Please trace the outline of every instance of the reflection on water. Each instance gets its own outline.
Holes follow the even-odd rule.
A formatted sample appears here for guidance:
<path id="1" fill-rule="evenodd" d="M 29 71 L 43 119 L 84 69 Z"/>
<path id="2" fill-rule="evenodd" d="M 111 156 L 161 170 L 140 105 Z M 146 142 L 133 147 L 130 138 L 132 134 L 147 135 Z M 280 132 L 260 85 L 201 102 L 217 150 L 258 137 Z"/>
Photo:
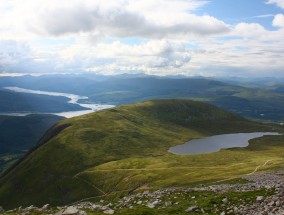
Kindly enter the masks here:
<path id="1" fill-rule="evenodd" d="M 199 139 L 194 139 L 184 144 L 169 148 L 169 152 L 180 155 L 186 155 L 199 154 L 215 152 L 219 151 L 221 149 L 231 148 L 238 147 L 244 147 L 248 146 L 249 142 L 248 141 L 255 138 L 264 136 L 265 135 L 280 135 L 279 133 L 275 132 L 257 132 L 253 133 L 246 133 L 226 134 L 213 136 Z"/>
<path id="2" fill-rule="evenodd" d="M 43 91 L 37 90 L 33 90 L 16 87 L 4 87 L 5 89 L 20 93 L 27 93 L 44 95 L 55 96 L 59 96 L 66 97 L 70 99 L 68 103 L 76 104 L 82 107 L 87 108 L 90 110 L 72 111 L 53 113 L 44 113 L 47 114 L 52 114 L 69 118 L 86 114 L 96 111 L 104 109 L 106 109 L 114 107 L 114 105 L 110 105 L 91 103 L 80 103 L 77 101 L 81 100 L 85 100 L 89 98 L 85 96 L 81 96 L 73 94 L 54 92 Z M 20 112 L 18 113 L 0 113 L 0 115 L 19 116 L 25 116 L 31 114 L 35 114 L 37 113 L 29 112 Z"/>

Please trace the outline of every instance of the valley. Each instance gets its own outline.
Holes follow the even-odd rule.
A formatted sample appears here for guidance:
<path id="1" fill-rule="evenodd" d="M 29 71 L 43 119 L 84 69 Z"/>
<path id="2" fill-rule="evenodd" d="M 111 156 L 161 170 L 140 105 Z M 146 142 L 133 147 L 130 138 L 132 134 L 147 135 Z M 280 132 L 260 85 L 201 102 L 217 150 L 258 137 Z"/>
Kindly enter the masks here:
<path id="1" fill-rule="evenodd" d="M 25 115 L 28 113 L 47 113 L 67 111 L 71 111 L 88 110 L 75 104 L 68 103 L 68 99 L 64 97 L 60 96 L 54 97 L 56 96 L 40 95 L 30 94 L 18 93 L 9 91 L 2 88 L 0 91 L 0 114 L 9 114 L 18 113 L 18 115 Z"/>
<path id="2" fill-rule="evenodd" d="M 20 97 L 26 94 L 31 95 L 45 95 L 53 97 L 65 97 L 69 99 L 70 100 L 66 103 L 76 105 L 81 108 L 86 110 L 69 111 L 61 112 L 57 112 L 47 113 L 43 110 L 39 111 L 41 114 L 41 111 L 45 114 L 51 114 L 69 118 L 86 114 L 99 110 L 114 107 L 113 105 L 108 105 L 89 103 L 79 103 L 79 100 L 83 100 L 83 101 L 88 99 L 88 97 L 71 94 L 54 92 L 43 91 L 26 89 L 17 87 L 4 87 L 4 89 L 14 92 L 18 93 L 19 98 Z M 7 112 L 5 113 L 0 113 L 0 114 L 4 115 L 17 116 L 21 115 L 22 116 L 26 116 L 31 114 L 35 114 L 32 112 L 21 112 L 15 113 Z M 37 104 L 34 105 L 37 106 Z"/>
<path id="3" fill-rule="evenodd" d="M 35 77 L 31 76 L 15 77 L 0 77 L 0 87 L 6 87 L 13 86 L 26 89 L 80 95 L 88 98 L 85 102 L 90 103 L 110 105 L 120 105 L 156 99 L 189 99 L 208 102 L 222 108 L 233 112 L 246 118 L 260 121 L 281 123 L 284 118 L 284 95 L 281 90 L 277 90 L 282 80 L 273 79 L 268 83 L 264 81 L 255 83 L 244 80 L 236 81 L 235 82 L 230 79 L 222 80 L 199 77 L 195 77 L 191 78 L 187 77 L 176 78 L 141 75 L 122 75 L 114 76 L 92 75 L 46 75 Z"/>
<path id="4" fill-rule="evenodd" d="M 196 186 L 200 184 L 211 184 L 215 182 L 235 179 L 254 172 L 256 168 L 260 171 L 283 168 L 284 142 L 283 135 L 261 137 L 251 140 L 249 147 L 225 149 L 218 152 L 204 155 L 200 154 L 191 156 L 171 154 L 167 151 L 170 147 L 184 143 L 191 139 L 220 134 L 258 132 L 283 132 L 283 128 L 279 126 L 252 122 L 208 104 L 186 100 L 158 100 L 122 106 L 85 115 L 61 121 L 57 126 L 69 125 L 57 135 L 32 152 L 20 163 L 1 178 L 0 189 L 0 200 L 3 206 L 8 209 L 19 206 L 40 205 L 47 203 L 54 205 L 61 205 L 85 199 L 95 201 L 102 199 L 115 199 L 140 189 L 156 189 L 179 186 Z M 17 196 L 12 194 L 17 192 Z M 33 175 L 28 174 L 32 171 Z"/>
<path id="5" fill-rule="evenodd" d="M 282 122 L 282 103 L 284 95 L 270 91 L 232 85 L 217 81 L 202 79 L 175 79 L 151 77 L 110 77 L 95 81 L 90 78 L 76 78 L 80 84 L 81 88 L 73 87 L 68 80 L 55 79 L 48 76 L 44 77 L 22 77 L 12 83 L 16 85 L 2 85 L 4 95 L 15 96 L 20 99 L 10 99 L 6 106 L 13 108 L 4 114 L 16 116 L 2 116 L 3 135 L 1 137 L 2 150 L 9 145 L 10 149 L 2 153 L 0 165 L 4 174 L 0 180 L 0 205 L 7 209 L 12 209 L 20 205 L 24 207 L 31 205 L 39 206 L 48 203 L 53 207 L 79 201 L 88 201 L 97 202 L 101 200 L 115 202 L 124 197 L 145 190 L 151 191 L 177 187 L 197 187 L 201 184 L 207 186 L 222 183 L 238 183 L 244 176 L 283 168 L 284 140 L 282 135 L 284 128 L 278 124 Z M 177 155 L 168 152 L 172 148 L 192 140 L 217 135 L 235 135 L 239 133 L 253 134 L 255 132 L 270 132 L 263 136 L 255 136 L 241 148 L 228 146 L 238 137 L 233 137 L 223 144 L 222 149 L 212 153 L 187 155 Z M 236 115 L 204 102 L 211 103 L 241 115 Z M 156 214 L 156 208 L 148 210 L 145 204 L 141 210 Z M 44 113 L 52 113 L 58 115 L 28 115 L 35 112 Z M 263 192 L 263 196 L 267 191 L 254 190 L 251 198 L 256 198 L 255 193 Z M 137 103 L 132 103 L 154 98 L 162 98 L 162 100 L 154 100 Z M 247 120 L 252 119 L 262 122 L 273 122 L 264 124 Z M 36 123 L 41 117 L 44 127 Z M 53 84 L 44 85 L 50 77 Z M 22 109 L 27 101 L 30 106 L 26 109 Z M 63 104 L 63 109 L 57 105 L 57 101 Z M 177 210 L 185 210 L 181 204 Z M 37 106 L 46 102 L 48 106 Z M 70 110 L 69 105 L 76 107 Z M 123 209 L 121 213 L 129 213 Z M 70 82 L 75 80 L 70 76 Z M 56 122 L 55 126 L 48 130 Z"/>
<path id="6" fill-rule="evenodd" d="M 220 0 L 59 0 L 26 0 L 0 0 L 0 215 L 198 215 L 284 215 L 284 4 L 284 0 L 240 0 L 236 1 Z"/>
<path id="7" fill-rule="evenodd" d="M 34 147 L 44 133 L 52 126 L 57 122 L 65 118 L 51 115 L 29 115 L 27 116 L 0 116 L 0 175 L 9 167 L 14 163 L 25 155 L 29 151 Z"/>

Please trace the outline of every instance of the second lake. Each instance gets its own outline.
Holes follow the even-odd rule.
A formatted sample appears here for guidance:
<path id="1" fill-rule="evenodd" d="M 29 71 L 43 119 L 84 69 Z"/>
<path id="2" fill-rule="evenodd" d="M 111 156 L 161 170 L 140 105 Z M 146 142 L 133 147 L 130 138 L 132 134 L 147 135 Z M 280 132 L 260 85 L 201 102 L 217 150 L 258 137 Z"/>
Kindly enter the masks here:
<path id="1" fill-rule="evenodd" d="M 279 133 L 275 132 L 255 132 L 253 133 L 245 133 L 225 134 L 212 136 L 199 139 L 194 139 L 184 144 L 175 146 L 170 148 L 169 151 L 170 152 L 174 154 L 183 155 L 201 154 L 208 153 L 216 152 L 222 149 L 238 147 L 247 147 L 249 143 L 248 141 L 255 138 L 261 137 L 265 135 L 280 135 Z"/>

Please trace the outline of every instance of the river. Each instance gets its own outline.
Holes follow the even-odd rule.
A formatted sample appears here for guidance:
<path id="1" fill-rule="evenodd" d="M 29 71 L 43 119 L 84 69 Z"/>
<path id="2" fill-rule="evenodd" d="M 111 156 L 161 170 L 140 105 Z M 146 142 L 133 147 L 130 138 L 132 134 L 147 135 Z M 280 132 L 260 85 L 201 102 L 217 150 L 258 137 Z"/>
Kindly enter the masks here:
<path id="1" fill-rule="evenodd" d="M 64 93 L 56 92 L 43 91 L 37 90 L 32 90 L 23 88 L 15 87 L 4 87 L 4 89 L 19 93 L 27 93 L 44 95 L 53 96 L 59 96 L 66 97 L 70 99 L 68 103 L 76 104 L 82 107 L 87 108 L 90 110 L 72 111 L 53 113 L 44 113 L 45 114 L 51 114 L 66 117 L 64 118 L 69 118 L 86 114 L 100 110 L 114 107 L 114 105 L 103 104 L 91 103 L 82 103 L 78 101 L 83 100 L 85 100 L 89 98 L 86 96 L 81 96 L 73 94 Z M 35 114 L 37 113 L 27 112 L 17 112 L 15 113 L 1 113 L 0 115 L 21 116 L 25 116 L 31 114 Z M 42 113 L 40 113 L 40 114 L 44 114 Z"/>

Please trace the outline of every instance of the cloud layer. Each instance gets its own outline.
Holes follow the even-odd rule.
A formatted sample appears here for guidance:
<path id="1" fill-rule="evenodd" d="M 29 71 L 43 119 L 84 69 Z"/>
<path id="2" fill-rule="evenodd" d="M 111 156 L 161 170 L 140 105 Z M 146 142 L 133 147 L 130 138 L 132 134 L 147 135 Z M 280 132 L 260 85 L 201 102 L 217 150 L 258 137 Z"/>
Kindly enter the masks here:
<path id="1" fill-rule="evenodd" d="M 5 72 L 93 72 L 107 74 L 113 74 L 129 72 L 143 72 L 149 74 L 168 75 L 175 74 L 212 76 L 217 75 L 244 75 L 248 73 L 254 75 L 267 75 L 267 73 L 282 75 L 284 66 L 284 44 L 283 40 L 284 32 L 284 17 L 283 13 L 271 14 L 264 16 L 271 19 L 271 29 L 267 29 L 259 23 L 246 21 L 231 23 L 227 23 L 203 10 L 207 4 L 214 4 L 214 1 L 184 0 L 107 0 L 79 0 L 47 0 L 26 0 L 24 4 L 21 0 L 0 0 L 0 71 Z M 284 0 L 270 0 L 262 5 L 273 4 L 284 9 Z"/>
<path id="2" fill-rule="evenodd" d="M 203 5 L 202 1 L 198 2 L 191 0 L 159 0 L 155 1 L 147 0 L 110 0 L 107 2 L 100 0 L 61 0 L 60 4 L 55 0 L 44 1 L 28 0 L 24 4 L 19 0 L 8 1 L 8 3 L 2 0 L 3 4 L 0 8 L 1 15 L 0 24 L 2 32 L 5 35 L 5 28 L 10 30 L 6 33 L 9 35 L 13 29 L 16 33 L 18 28 L 21 33 L 44 36 L 59 36 L 71 34 L 87 33 L 101 36 L 122 37 L 132 37 L 161 38 L 170 36 L 207 35 L 223 33 L 229 30 L 227 25 L 223 22 L 213 17 L 207 15 L 199 16 L 189 12 Z"/>

